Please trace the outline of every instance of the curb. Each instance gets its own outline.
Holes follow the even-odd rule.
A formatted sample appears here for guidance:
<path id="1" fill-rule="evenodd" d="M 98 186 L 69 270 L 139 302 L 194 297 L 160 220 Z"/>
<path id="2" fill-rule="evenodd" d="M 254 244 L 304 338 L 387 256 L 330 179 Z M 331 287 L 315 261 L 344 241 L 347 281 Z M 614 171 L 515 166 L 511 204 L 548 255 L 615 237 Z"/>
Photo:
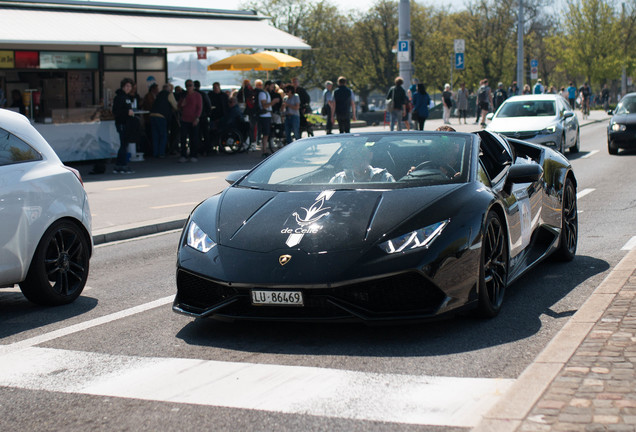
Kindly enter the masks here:
<path id="1" fill-rule="evenodd" d="M 514 432 L 521 425 L 536 403 L 567 363 L 593 327 L 601 318 L 614 299 L 623 287 L 636 267 L 636 248 L 626 255 L 595 290 L 579 309 L 528 367 L 523 372 L 509 389 L 482 419 L 472 432 Z"/>
<path id="2" fill-rule="evenodd" d="M 117 241 L 126 240 L 134 238 L 183 228 L 187 219 L 180 219 L 176 220 L 161 221 L 154 223 L 143 222 L 137 225 L 133 225 L 125 228 L 121 228 L 114 231 L 109 231 L 108 229 L 98 230 L 96 234 L 93 235 L 93 244 L 98 245 Z"/>

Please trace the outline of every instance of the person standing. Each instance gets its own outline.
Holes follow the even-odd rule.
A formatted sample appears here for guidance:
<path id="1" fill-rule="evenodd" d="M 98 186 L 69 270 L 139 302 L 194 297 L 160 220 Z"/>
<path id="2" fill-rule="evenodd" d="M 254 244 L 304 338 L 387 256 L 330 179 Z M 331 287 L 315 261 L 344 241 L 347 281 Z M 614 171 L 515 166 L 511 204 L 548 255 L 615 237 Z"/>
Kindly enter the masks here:
<path id="1" fill-rule="evenodd" d="M 498 86 L 493 99 L 493 110 L 496 112 L 501 105 L 508 97 L 508 95 L 506 91 L 503 87 L 503 83 L 499 81 Z"/>
<path id="2" fill-rule="evenodd" d="M 212 91 L 208 93 L 208 98 L 209 96 L 211 106 L 210 113 L 210 139 L 212 150 L 214 150 L 218 145 L 220 126 L 220 120 L 225 116 L 229 109 L 229 98 L 227 94 L 221 90 L 220 83 L 218 82 L 214 82 Z"/>
<path id="3" fill-rule="evenodd" d="M 296 94 L 292 85 L 287 85 L 285 88 L 285 96 L 283 102 L 282 109 L 285 115 L 285 125 L 286 143 L 289 144 L 292 142 L 292 132 L 296 140 L 300 138 L 300 97 Z"/>
<path id="4" fill-rule="evenodd" d="M 311 112 L 310 101 L 311 103 L 311 98 L 308 92 L 304 88 L 300 86 L 298 77 L 292 77 L 291 83 L 294 88 L 294 92 L 299 96 L 300 102 L 299 114 L 300 116 L 300 128 L 304 130 L 307 126 L 307 121 L 306 116 Z"/>
<path id="5" fill-rule="evenodd" d="M 429 115 L 429 111 L 430 97 L 426 91 L 424 83 L 418 83 L 416 90 L 413 94 L 413 114 L 414 118 L 417 122 L 417 130 L 424 130 L 424 124 L 427 119 Z"/>
<path id="6" fill-rule="evenodd" d="M 456 96 L 457 106 L 459 117 L 459 122 L 460 124 L 463 117 L 465 125 L 467 121 L 468 101 L 468 90 L 466 89 L 465 82 L 461 82 L 460 88 L 457 92 Z"/>
<path id="7" fill-rule="evenodd" d="M 323 91 L 323 106 L 321 111 L 322 115 L 326 116 L 326 134 L 332 134 L 333 124 L 333 116 L 335 104 L 333 94 L 333 85 L 332 81 L 325 81 L 325 88 Z"/>
<path id="8" fill-rule="evenodd" d="M 444 90 L 442 94 L 443 106 L 443 118 L 444 124 L 450 124 L 450 120 L 452 105 L 452 93 L 450 83 L 445 83 Z"/>
<path id="9" fill-rule="evenodd" d="M 356 120 L 356 109 L 353 91 L 346 86 L 346 78 L 342 76 L 338 78 L 338 87 L 334 92 L 335 112 L 335 116 L 338 123 L 340 133 L 349 133 L 350 131 L 351 115 L 354 121 Z"/>
<path id="10" fill-rule="evenodd" d="M 486 115 L 488 114 L 490 107 L 493 103 L 493 97 L 491 89 L 488 85 L 488 79 L 483 79 L 482 84 L 478 91 L 478 97 L 479 109 L 481 113 L 481 126 L 484 127 L 486 126 Z"/>
<path id="11" fill-rule="evenodd" d="M 390 88 L 386 98 L 390 106 L 387 107 L 390 113 L 390 130 L 393 131 L 397 123 L 397 130 L 401 132 L 402 128 L 401 119 L 405 116 L 406 112 L 405 105 L 407 101 L 406 93 L 402 86 L 404 81 L 402 77 L 397 77 L 394 82 L 396 84 Z"/>
<path id="12" fill-rule="evenodd" d="M 607 86 L 607 84 L 603 84 L 603 86 L 601 92 L 601 102 L 604 110 L 606 111 L 610 108 L 609 107 L 610 92 Z"/>
<path id="13" fill-rule="evenodd" d="M 197 162 L 197 149 L 199 142 L 199 130 L 198 126 L 203 107 L 201 95 L 195 91 L 193 81 L 189 79 L 185 82 L 186 88 L 186 94 L 179 103 L 179 107 L 181 111 L 181 155 L 179 162 L 183 163 L 188 161 L 188 138 L 190 152 L 189 157 L 191 162 Z"/>
<path id="14" fill-rule="evenodd" d="M 540 78 L 538 78 L 536 83 L 533 89 L 533 94 L 544 94 L 545 90 L 545 89 L 542 83 L 542 79 Z"/>
<path id="15" fill-rule="evenodd" d="M 211 151 L 210 139 L 209 128 L 210 130 L 209 117 L 211 109 L 211 103 L 207 93 L 200 90 L 201 85 L 200 81 L 196 80 L 194 82 L 194 88 L 196 92 L 200 94 L 202 101 L 202 111 L 199 120 L 199 149 L 206 154 Z"/>
<path id="16" fill-rule="evenodd" d="M 517 83 L 517 81 L 513 81 L 511 85 L 508 89 L 508 93 L 507 91 L 509 97 L 514 96 L 519 94 L 519 89 Z"/>
<path id="17" fill-rule="evenodd" d="M 150 124 L 151 122 L 153 149 L 152 151 L 153 157 L 164 158 L 166 150 L 168 135 L 168 126 L 172 118 L 173 113 L 177 111 L 178 106 L 173 94 L 171 84 L 164 84 L 162 90 L 158 93 L 150 110 Z"/>
<path id="18" fill-rule="evenodd" d="M 272 100 L 269 92 L 272 82 L 268 80 L 263 87 L 263 82 L 260 80 L 256 80 L 255 85 L 257 90 L 262 90 L 257 92 L 258 98 L 259 116 L 258 120 L 259 124 L 259 128 L 262 138 L 261 148 L 263 157 L 269 156 L 268 146 L 269 144 L 269 138 L 271 131 L 272 109 Z"/>
<path id="19" fill-rule="evenodd" d="M 134 82 L 129 78 L 124 78 L 120 83 L 120 89 L 117 90 L 113 102 L 112 111 L 115 118 L 115 123 L 120 139 L 120 147 L 117 154 L 116 163 L 113 172 L 126 174 L 135 172 L 128 166 L 127 153 L 128 145 L 132 136 L 135 131 L 135 120 L 133 108 L 133 100 L 131 94 Z"/>

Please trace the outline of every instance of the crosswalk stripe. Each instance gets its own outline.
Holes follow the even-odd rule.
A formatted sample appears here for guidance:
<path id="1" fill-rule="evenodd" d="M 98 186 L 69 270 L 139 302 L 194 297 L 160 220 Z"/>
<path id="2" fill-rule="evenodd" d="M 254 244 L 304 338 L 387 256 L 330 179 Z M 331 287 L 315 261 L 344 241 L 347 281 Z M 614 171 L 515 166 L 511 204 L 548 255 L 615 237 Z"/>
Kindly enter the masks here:
<path id="1" fill-rule="evenodd" d="M 599 150 L 593 150 L 581 157 L 581 159 L 585 159 L 589 158 L 595 154 L 599 152 Z"/>
<path id="2" fill-rule="evenodd" d="M 28 389 L 177 403 L 183 403 L 352 419 L 398 423 L 461 427 L 473 427 L 511 385 L 513 379 L 460 378 L 373 373 L 312 367 L 215 361 L 179 358 L 150 358 L 33 347 L 0 355 L 0 386 Z"/>

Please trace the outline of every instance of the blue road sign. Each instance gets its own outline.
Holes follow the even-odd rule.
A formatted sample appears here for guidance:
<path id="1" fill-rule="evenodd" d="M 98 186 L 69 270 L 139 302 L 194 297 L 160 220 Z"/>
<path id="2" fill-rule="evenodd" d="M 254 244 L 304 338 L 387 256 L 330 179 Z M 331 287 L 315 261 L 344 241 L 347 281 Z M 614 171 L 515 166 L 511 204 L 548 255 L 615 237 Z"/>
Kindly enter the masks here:
<path id="1" fill-rule="evenodd" d="M 400 62 L 408 62 L 410 59 L 409 44 L 409 40 L 399 40 L 398 43 L 397 61 Z"/>
<path id="2" fill-rule="evenodd" d="M 538 60 L 534 59 L 533 58 L 530 62 L 530 66 L 533 68 L 537 68 L 538 66 Z"/>
<path id="3" fill-rule="evenodd" d="M 464 58 L 464 53 L 455 53 L 455 69 L 459 70 L 463 70 L 465 69 Z"/>

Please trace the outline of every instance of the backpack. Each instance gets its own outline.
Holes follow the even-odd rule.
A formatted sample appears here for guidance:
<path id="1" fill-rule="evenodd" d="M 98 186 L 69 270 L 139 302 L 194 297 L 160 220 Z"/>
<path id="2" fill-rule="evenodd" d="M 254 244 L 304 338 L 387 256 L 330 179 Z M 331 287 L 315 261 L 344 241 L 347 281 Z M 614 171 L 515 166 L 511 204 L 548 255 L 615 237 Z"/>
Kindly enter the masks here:
<path id="1" fill-rule="evenodd" d="M 481 103 L 487 103 L 489 102 L 488 98 L 488 94 L 487 87 L 485 86 L 481 86 L 478 92 L 478 101 Z"/>

